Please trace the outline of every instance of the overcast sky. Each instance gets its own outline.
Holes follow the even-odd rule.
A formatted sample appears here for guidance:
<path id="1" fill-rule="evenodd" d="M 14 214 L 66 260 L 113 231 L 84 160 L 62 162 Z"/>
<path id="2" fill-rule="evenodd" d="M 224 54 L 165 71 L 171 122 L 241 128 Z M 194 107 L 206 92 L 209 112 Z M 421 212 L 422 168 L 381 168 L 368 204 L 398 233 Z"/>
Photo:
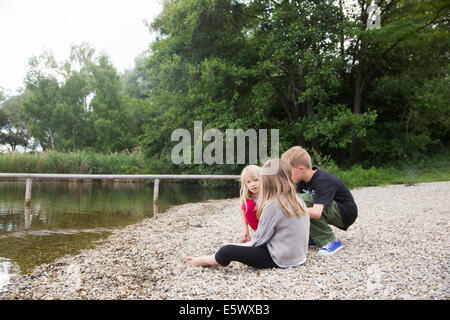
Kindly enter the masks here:
<path id="1" fill-rule="evenodd" d="M 0 0 L 0 86 L 13 94 L 18 87 L 23 87 L 23 80 L 26 73 L 28 59 L 34 55 L 38 55 L 45 49 L 50 49 L 54 54 L 58 62 L 68 59 L 71 45 L 87 42 L 99 53 L 103 50 L 109 55 L 114 66 L 121 72 L 134 66 L 134 58 L 147 48 L 154 37 L 144 25 L 144 21 L 151 22 L 162 10 L 161 0 Z"/>

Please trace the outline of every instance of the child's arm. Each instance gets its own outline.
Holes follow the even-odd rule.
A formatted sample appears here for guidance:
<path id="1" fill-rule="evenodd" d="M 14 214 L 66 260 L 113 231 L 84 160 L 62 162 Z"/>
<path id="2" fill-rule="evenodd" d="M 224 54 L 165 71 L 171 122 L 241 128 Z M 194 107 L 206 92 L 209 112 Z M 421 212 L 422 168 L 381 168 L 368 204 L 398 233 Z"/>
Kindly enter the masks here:
<path id="1" fill-rule="evenodd" d="M 320 220 L 325 205 L 331 205 L 334 198 L 337 190 L 336 185 L 327 180 L 321 182 L 320 187 L 316 187 L 316 192 L 314 196 L 314 202 L 313 207 L 308 208 L 310 218 L 318 220 L 319 218 Z"/>
<path id="2" fill-rule="evenodd" d="M 322 204 L 314 204 L 313 207 L 309 207 L 308 210 L 308 212 L 310 216 L 310 218 L 317 220 L 320 219 L 323 211 L 324 205 Z"/>
<path id="3" fill-rule="evenodd" d="M 248 228 L 248 223 L 243 213 L 241 215 L 242 227 L 241 232 L 241 236 L 240 240 L 243 242 L 247 242 L 251 240 L 250 239 Z"/>

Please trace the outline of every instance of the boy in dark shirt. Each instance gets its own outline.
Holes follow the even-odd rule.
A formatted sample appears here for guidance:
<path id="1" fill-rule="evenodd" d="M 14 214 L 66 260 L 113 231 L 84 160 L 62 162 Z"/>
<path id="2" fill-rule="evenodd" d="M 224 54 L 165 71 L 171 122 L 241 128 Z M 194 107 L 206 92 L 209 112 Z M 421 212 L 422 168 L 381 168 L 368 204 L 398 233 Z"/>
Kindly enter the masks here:
<path id="1" fill-rule="evenodd" d="M 315 167 L 311 167 L 311 158 L 307 151 L 297 145 L 286 151 L 282 156 L 282 160 L 290 165 L 294 182 L 297 183 L 297 191 L 301 196 L 307 205 L 310 217 L 310 240 L 321 248 L 317 251 L 319 255 L 328 256 L 333 254 L 343 248 L 341 241 L 336 238 L 330 226 L 333 225 L 343 230 L 347 230 L 350 225 L 353 224 L 357 216 L 357 207 L 352 195 L 344 182 L 332 174 Z"/>

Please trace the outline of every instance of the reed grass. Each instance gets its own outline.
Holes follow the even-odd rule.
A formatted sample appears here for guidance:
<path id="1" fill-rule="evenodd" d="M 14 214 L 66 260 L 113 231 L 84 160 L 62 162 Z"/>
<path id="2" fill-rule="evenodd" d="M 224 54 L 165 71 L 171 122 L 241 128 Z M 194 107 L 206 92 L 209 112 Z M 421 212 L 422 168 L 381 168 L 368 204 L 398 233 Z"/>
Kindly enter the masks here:
<path id="1" fill-rule="evenodd" d="M 84 174 L 168 174 L 172 173 L 183 174 L 179 168 L 175 168 L 169 163 L 153 159 L 145 159 L 143 153 L 119 153 L 103 154 L 86 151 L 71 152 L 67 153 L 54 151 L 49 152 L 29 153 L 8 153 L 0 154 L 0 172 L 9 173 L 61 173 Z M 369 186 L 379 186 L 391 184 L 404 184 L 408 186 L 423 182 L 442 181 L 450 181 L 450 152 L 442 153 L 421 161 L 408 161 L 386 165 L 382 167 L 375 167 L 363 168 L 359 163 L 347 168 L 340 168 L 330 158 L 313 158 L 313 164 L 336 175 L 344 181 L 350 189 Z M 203 184 L 212 184 L 227 185 L 228 181 L 202 181 Z M 227 174 L 239 174 L 239 172 L 230 172 Z M 214 172 L 207 172 L 213 175 Z"/>
<path id="2" fill-rule="evenodd" d="M 86 151 L 70 152 L 67 153 L 63 152 L 51 151 L 49 152 L 25 153 L 8 153 L 0 154 L 0 172 L 9 173 L 41 173 L 102 174 L 133 174 L 145 167 L 145 163 L 144 156 L 140 153 L 119 153 L 103 154 Z"/>

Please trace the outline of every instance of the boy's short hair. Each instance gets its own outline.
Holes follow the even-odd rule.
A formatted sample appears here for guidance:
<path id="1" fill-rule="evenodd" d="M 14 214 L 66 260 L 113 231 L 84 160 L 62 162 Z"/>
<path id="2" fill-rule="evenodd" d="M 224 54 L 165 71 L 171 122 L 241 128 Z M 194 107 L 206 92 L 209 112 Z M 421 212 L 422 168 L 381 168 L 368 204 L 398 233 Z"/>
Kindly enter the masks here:
<path id="1" fill-rule="evenodd" d="M 300 165 L 302 165 L 309 169 L 312 167 L 311 160 L 311 158 L 309 154 L 306 150 L 299 146 L 294 146 L 282 154 L 282 155 L 281 159 L 287 163 L 292 167 L 297 167 Z"/>

